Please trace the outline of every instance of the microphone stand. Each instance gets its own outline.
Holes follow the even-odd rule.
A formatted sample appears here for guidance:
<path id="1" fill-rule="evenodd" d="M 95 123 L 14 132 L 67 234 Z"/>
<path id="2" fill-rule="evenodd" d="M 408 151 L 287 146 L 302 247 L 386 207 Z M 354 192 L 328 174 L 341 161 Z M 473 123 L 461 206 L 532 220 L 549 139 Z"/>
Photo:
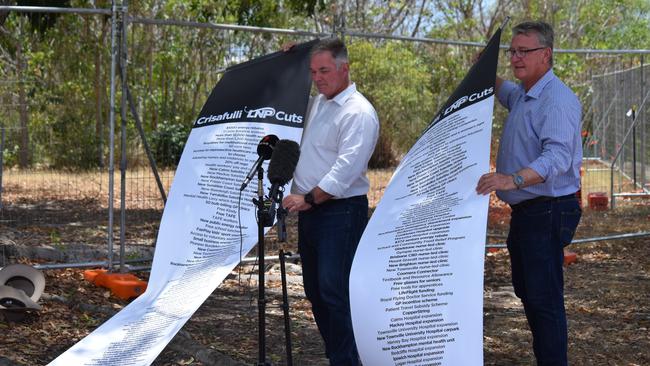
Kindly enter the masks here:
<path id="1" fill-rule="evenodd" d="M 290 253 L 286 253 L 280 248 L 279 255 L 280 267 L 281 271 L 282 291 L 282 302 L 281 307 L 283 311 L 285 336 L 285 348 L 287 360 L 287 366 L 293 366 L 292 357 L 292 343 L 291 338 L 288 296 L 286 276 L 285 260 L 285 256 L 292 254 Z M 277 210 L 277 224 L 278 240 L 280 242 L 286 242 L 287 237 L 285 219 L 288 212 L 282 207 L 281 203 L 283 198 L 283 191 L 279 189 L 277 202 L 280 204 Z"/>
<path id="2" fill-rule="evenodd" d="M 252 201 L 257 205 L 258 229 L 258 256 L 259 260 L 258 269 L 258 353 L 258 366 L 271 366 L 266 360 L 265 339 L 265 311 L 266 307 L 265 290 L 265 279 L 264 272 L 265 268 L 264 253 L 264 227 L 268 220 L 268 210 L 265 205 L 263 183 L 264 170 L 261 163 L 258 168 L 258 199 Z"/>
<path id="3" fill-rule="evenodd" d="M 258 269 L 258 342 L 258 366 L 270 366 L 271 364 L 266 361 L 265 322 L 266 299 L 265 298 L 265 251 L 264 228 L 273 226 L 273 220 L 275 215 L 277 219 L 278 238 L 279 242 L 285 242 L 287 237 L 285 219 L 287 212 L 282 206 L 283 192 L 283 187 L 279 187 L 275 197 L 269 197 L 269 201 L 264 199 L 264 194 L 263 181 L 264 171 L 261 164 L 257 167 L 258 177 L 258 198 L 252 200 L 257 207 L 258 237 L 258 256 L 259 260 Z M 283 301 L 280 307 L 282 308 L 284 317 L 285 339 L 285 346 L 287 358 L 287 366 L 293 366 L 292 355 L 292 349 L 289 312 L 288 295 L 286 280 L 285 260 L 285 256 L 291 255 L 280 250 L 279 255 L 281 271 Z M 278 205 L 277 211 L 276 204 Z"/>

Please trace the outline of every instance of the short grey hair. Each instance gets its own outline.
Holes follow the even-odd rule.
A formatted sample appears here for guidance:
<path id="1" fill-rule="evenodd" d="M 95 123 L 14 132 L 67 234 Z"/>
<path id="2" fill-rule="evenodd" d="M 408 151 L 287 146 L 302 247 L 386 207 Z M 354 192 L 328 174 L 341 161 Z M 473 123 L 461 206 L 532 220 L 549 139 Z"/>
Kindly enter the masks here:
<path id="1" fill-rule="evenodd" d="M 344 63 L 349 63 L 348 54 L 347 49 L 344 43 L 338 38 L 327 38 L 321 40 L 315 45 L 311 48 L 310 56 L 314 55 L 321 52 L 330 52 L 336 63 L 337 69 Z"/>
<path id="2" fill-rule="evenodd" d="M 554 33 L 553 29 L 551 25 L 545 22 L 541 21 L 527 21 L 521 23 L 517 25 L 512 29 L 513 37 L 522 34 L 527 35 L 536 34 L 539 42 L 542 47 L 548 47 L 553 50 L 554 37 Z M 553 57 L 551 53 L 550 65 L 553 65 Z"/>

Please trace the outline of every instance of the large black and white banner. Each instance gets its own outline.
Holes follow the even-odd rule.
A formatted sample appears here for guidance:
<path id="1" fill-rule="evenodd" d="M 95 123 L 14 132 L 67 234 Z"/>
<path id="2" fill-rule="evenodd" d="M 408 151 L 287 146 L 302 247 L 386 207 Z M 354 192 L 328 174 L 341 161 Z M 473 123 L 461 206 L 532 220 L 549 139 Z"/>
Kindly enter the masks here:
<path id="1" fill-rule="evenodd" d="M 197 309 L 240 261 L 240 255 L 249 252 L 257 241 L 256 211 L 251 199 L 257 196 L 257 182 L 253 181 L 242 193 L 240 202 L 239 187 L 257 158 L 256 147 L 264 135 L 273 134 L 280 138 L 300 142 L 310 89 L 308 52 L 312 43 L 294 46 L 290 52 L 278 52 L 229 68 L 213 90 L 195 123 L 188 139 L 178 167 L 161 222 L 152 270 L 146 292 L 50 364 L 57 366 L 83 366 L 149 365 Z M 271 184 L 265 179 L 265 191 L 267 194 Z M 238 212 L 241 203 L 241 218 Z"/>
<path id="2" fill-rule="evenodd" d="M 393 176 L 364 233 L 357 250 L 351 271 L 350 292 L 353 324 L 356 342 L 364 365 L 467 365 L 483 365 L 482 337 L 483 271 L 488 203 L 488 196 L 480 196 L 474 190 L 480 176 L 489 171 L 490 144 L 497 60 L 501 30 L 491 38 L 481 56 L 423 134 L 403 159 Z"/>

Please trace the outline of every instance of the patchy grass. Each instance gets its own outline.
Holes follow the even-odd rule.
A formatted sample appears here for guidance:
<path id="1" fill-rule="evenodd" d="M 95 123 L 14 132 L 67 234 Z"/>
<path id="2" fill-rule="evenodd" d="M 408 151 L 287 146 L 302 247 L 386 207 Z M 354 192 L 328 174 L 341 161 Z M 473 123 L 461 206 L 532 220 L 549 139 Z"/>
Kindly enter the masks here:
<path id="1" fill-rule="evenodd" d="M 578 262 L 566 268 L 566 303 L 569 322 L 569 341 L 570 365 L 650 365 L 650 301 L 650 237 L 632 239 L 575 244 L 568 248 L 578 254 Z M 88 310 L 93 308 L 118 310 L 128 303 L 84 281 L 82 269 L 46 270 L 48 294 L 69 298 L 71 306 L 52 299 L 40 301 L 45 308 L 37 315 L 31 315 L 22 323 L 0 323 L 0 355 L 19 365 L 44 365 L 89 333 L 110 316 L 104 312 Z M 213 293 L 183 328 L 195 342 L 208 350 L 216 350 L 251 365 L 257 361 L 257 324 L 256 285 L 253 267 L 243 267 L 240 282 L 237 271 Z M 512 294 L 508 255 L 504 249 L 486 253 L 484 299 L 484 356 L 486 365 L 528 365 L 534 363 L 530 335 L 520 303 Z M 28 246 L 36 246 L 45 243 L 64 246 L 69 243 L 82 243 L 99 246 L 106 246 L 105 206 L 94 192 L 85 198 L 76 200 L 51 198 L 46 205 L 34 197 L 22 201 L 24 205 L 35 205 L 20 211 L 25 220 L 34 220 L 46 210 L 52 210 L 63 224 L 54 228 L 44 225 L 22 225 L 18 227 L 0 223 L 0 238 Z M 650 230 L 650 204 L 640 199 L 622 199 L 616 210 L 596 211 L 586 209 L 577 234 L 578 239 Z M 322 344 L 299 280 L 298 267 L 289 274 L 298 280 L 289 284 L 294 365 L 326 365 Z M 273 364 L 284 364 L 283 316 L 278 306 L 280 299 L 280 281 L 268 276 L 267 352 Z M 488 229 L 501 243 L 508 228 L 509 208 L 492 196 L 490 202 Z M 147 245 L 156 232 L 159 210 L 150 209 L 149 218 L 127 231 L 127 242 Z M 169 347 L 156 359 L 155 365 L 204 365 L 193 356 Z M 267 248 L 270 254 L 280 249 L 296 252 L 295 216 L 289 216 L 289 243 L 279 244 L 271 235 Z M 375 205 L 393 173 L 388 171 L 374 171 L 369 174 L 374 183 L 370 198 Z M 49 180 L 39 179 L 45 192 Z M 147 280 L 148 272 L 141 272 L 139 277 Z M 39 188 L 30 194 L 38 196 L 41 192 Z M 269 275 L 277 275 L 277 269 L 271 269 Z"/>

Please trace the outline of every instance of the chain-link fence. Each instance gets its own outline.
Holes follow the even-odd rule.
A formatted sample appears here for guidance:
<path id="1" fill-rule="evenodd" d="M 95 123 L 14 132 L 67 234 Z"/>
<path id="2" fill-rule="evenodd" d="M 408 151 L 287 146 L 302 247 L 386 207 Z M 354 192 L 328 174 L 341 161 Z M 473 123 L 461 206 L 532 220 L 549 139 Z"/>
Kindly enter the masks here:
<path id="1" fill-rule="evenodd" d="M 64 228 L 74 228 L 78 242 L 105 244 L 108 235 L 118 241 L 119 220 L 108 220 L 111 206 L 115 217 L 120 217 L 121 196 L 124 189 L 124 241 L 130 245 L 151 246 L 154 242 L 164 203 L 144 147 L 144 136 L 156 162 L 162 188 L 167 192 L 191 124 L 226 67 L 279 49 L 285 42 L 301 42 L 325 35 L 317 32 L 247 27 L 127 17 L 127 80 L 131 98 L 122 97 L 122 90 L 116 78 L 111 94 L 112 68 L 119 75 L 119 57 L 112 58 L 112 34 L 120 35 L 120 24 L 110 12 L 100 11 L 90 14 L 58 14 L 56 27 L 49 32 L 47 49 L 38 42 L 19 42 L 21 36 L 33 31 L 27 17 L 10 16 L 3 25 L 16 35 L 14 59 L 2 62 L 0 89 L 0 128 L 2 132 L 0 170 L 0 224 L 15 228 L 31 226 L 48 233 L 50 245 L 62 242 Z M 353 79 L 382 115 L 382 135 L 369 174 L 373 184 L 369 196 L 372 206 L 378 202 L 392 174 L 393 168 L 464 76 L 481 44 L 475 43 L 362 34 L 338 29 L 336 33 L 349 43 Z M 647 112 L 642 96 L 647 92 L 648 70 L 638 66 L 643 57 L 635 54 L 617 55 L 563 51 L 555 55 L 555 73 L 577 92 L 584 106 L 585 164 L 583 199 L 591 192 L 608 191 L 611 162 L 616 164 L 617 193 L 631 190 L 623 185 L 637 176 L 637 189 L 647 187 L 649 158 Z M 493 137 L 496 143 L 507 111 L 495 106 Z M 636 129 L 626 137 L 633 121 L 625 112 L 636 104 Z M 507 60 L 502 57 L 498 74 L 511 78 Z M 73 40 L 65 35 L 83 29 L 82 35 Z M 120 116 L 125 116 L 123 141 Z M 115 122 L 114 136 L 111 140 L 111 122 Z M 612 160 L 622 145 L 619 159 Z"/>
<path id="2" fill-rule="evenodd" d="M 650 108 L 648 97 L 650 90 L 650 66 L 643 64 L 643 58 L 639 57 L 639 66 L 596 75 L 592 77 L 593 89 L 592 106 L 593 110 L 591 134 L 585 138 L 586 173 L 595 178 L 588 182 L 593 191 L 603 191 L 614 200 L 617 196 L 630 198 L 647 196 L 650 192 L 650 125 L 647 121 Z"/>
<path id="3" fill-rule="evenodd" d="M 126 224 L 124 231 L 127 244 L 153 245 L 164 202 L 144 149 L 145 138 L 156 161 L 162 190 L 169 191 L 177 162 L 194 119 L 225 67 L 277 50 L 283 42 L 307 40 L 313 37 L 289 30 L 266 31 L 257 29 L 171 21 L 161 25 L 152 20 L 131 18 L 127 30 L 128 86 L 132 98 L 123 100 L 119 77 L 114 79 L 115 94 L 111 94 L 112 67 L 119 76 L 119 64 L 111 59 L 112 33 L 117 35 L 116 44 L 120 44 L 120 22 L 101 11 L 80 14 L 69 8 L 67 14 L 56 14 L 56 26 L 48 30 L 48 49 L 43 49 L 28 18 L 20 15 L 41 13 L 45 8 L 19 8 L 2 25 L 17 37 L 6 40 L 17 50 L 2 65 L 2 81 L 0 85 L 0 129 L 2 133 L 0 169 L 0 223 L 13 228 L 36 228 L 49 234 L 48 244 L 59 244 L 65 228 L 73 227 L 83 234 L 76 240 L 91 244 L 106 244 L 109 222 L 113 222 L 114 230 L 108 233 L 111 239 L 118 240 L 120 219 L 108 220 L 111 196 L 114 217 L 119 218 L 122 190 L 124 194 Z M 84 29 L 84 35 L 71 40 L 60 35 Z M 114 145 L 110 147 L 111 117 L 114 123 Z M 122 140 L 121 115 L 127 115 Z M 83 64 L 82 60 L 92 60 L 93 64 Z M 68 56 L 77 53 L 78 58 Z"/>

